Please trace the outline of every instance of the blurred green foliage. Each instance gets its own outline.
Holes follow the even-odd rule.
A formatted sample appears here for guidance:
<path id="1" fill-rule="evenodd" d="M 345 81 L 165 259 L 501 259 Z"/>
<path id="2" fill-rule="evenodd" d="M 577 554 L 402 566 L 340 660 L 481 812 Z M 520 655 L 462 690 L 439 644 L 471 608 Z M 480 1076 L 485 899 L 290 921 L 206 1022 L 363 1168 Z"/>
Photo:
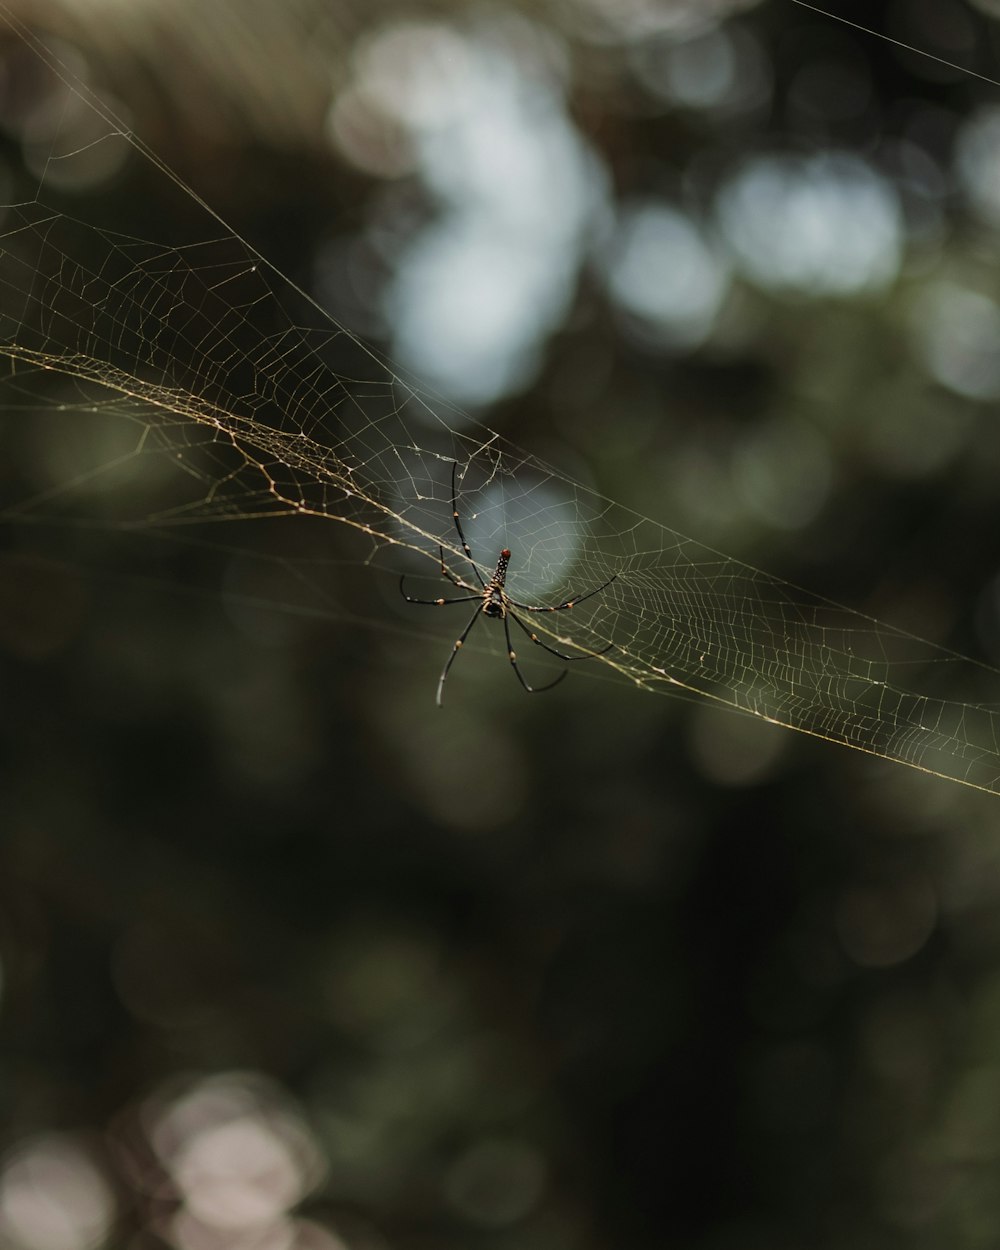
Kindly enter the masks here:
<path id="1" fill-rule="evenodd" d="M 499 656 L 470 651 L 446 715 L 432 703 L 447 628 L 402 614 L 392 577 L 367 567 L 364 543 L 330 525 L 303 541 L 324 547 L 341 612 L 308 616 L 289 611 L 293 590 L 256 581 L 250 615 L 227 547 L 266 551 L 273 531 L 250 520 L 213 544 L 169 544 L 146 532 L 94 535 L 57 524 L 29 537 L 8 516 L 0 597 L 3 763 L 0 826 L 0 1127 L 8 1150 L 0 1177 L 0 1241 L 29 1250 L 80 1250 L 92 1244 L 372 1250 L 586 1250 L 592 1248 L 991 1247 L 1000 1215 L 995 1177 L 1000 1146 L 1000 852 L 995 799 L 699 705 L 652 698 L 581 672 L 547 698 L 525 699 Z M 785 3 L 717 7 L 756 76 L 734 108 L 700 109 L 649 89 L 657 47 L 686 84 L 684 47 L 704 26 L 646 31 L 642 7 L 590 4 L 522 13 L 564 72 L 570 116 L 608 173 L 611 203 L 679 202 L 708 236 L 719 232 L 714 194 L 748 154 L 847 155 L 868 161 L 897 191 L 907 227 L 897 275 L 875 291 L 774 290 L 740 273 L 706 341 L 670 350 L 614 301 L 588 265 L 532 387 L 495 405 L 487 419 L 517 443 L 593 466 L 607 495 L 758 566 L 966 653 L 997 657 L 1000 451 L 983 310 L 961 294 L 996 300 L 1000 239 L 955 163 L 970 118 L 988 117 L 1000 89 Z M 138 12 L 130 28 L 53 5 L 42 37 L 78 57 L 170 165 L 281 269 L 311 288 L 322 257 L 350 257 L 336 312 L 385 331 L 364 291 L 390 271 L 394 246 L 436 210 L 414 175 L 362 173 L 333 152 L 310 91 L 343 88 L 356 47 L 403 18 L 466 22 L 447 5 L 359 12 L 260 5 L 258 23 L 227 8 Z M 139 163 L 63 207 L 110 227 L 174 242 L 219 230 L 195 204 Z M 957 4 L 938 19 L 943 54 L 988 74 L 997 33 L 988 14 Z M 827 468 L 820 506 L 789 505 L 819 439 Z M 893 27 L 893 5 L 838 11 L 916 41 L 934 26 Z M 8 41 L 8 105 L 17 103 L 23 55 Z M 11 178 L 30 188 L 22 144 L 6 143 Z M 240 108 L 249 83 L 269 107 Z M 235 57 L 237 30 L 249 39 L 250 62 Z"/>

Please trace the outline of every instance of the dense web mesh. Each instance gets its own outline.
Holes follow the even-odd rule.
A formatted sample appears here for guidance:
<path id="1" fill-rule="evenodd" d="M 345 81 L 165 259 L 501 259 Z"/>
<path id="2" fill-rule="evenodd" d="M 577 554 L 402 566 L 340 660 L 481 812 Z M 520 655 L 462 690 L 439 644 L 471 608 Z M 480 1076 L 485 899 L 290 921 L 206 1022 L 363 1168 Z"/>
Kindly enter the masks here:
<path id="1" fill-rule="evenodd" d="M 5 207 L 0 225 L 0 350 L 10 362 L 4 380 L 4 409 L 18 437 L 52 437 L 61 449 L 47 460 L 51 474 L 0 511 L 7 523 L 79 516 L 89 501 L 115 498 L 113 524 L 154 528 L 299 516 L 341 522 L 368 536 L 368 564 L 435 575 L 440 543 L 460 577 L 469 575 L 452 523 L 451 465 L 458 464 L 459 505 L 475 560 L 488 576 L 502 546 L 512 549 L 508 591 L 521 602 L 554 603 L 617 576 L 607 590 L 571 611 L 532 620 L 550 641 L 611 650 L 597 661 L 647 691 L 696 693 L 758 717 L 994 792 L 1000 791 L 997 672 L 790 585 L 612 502 L 423 394 L 316 306 L 206 210 L 212 238 L 178 247 L 110 231 L 53 209 L 44 175 L 36 198 Z M 94 159 L 94 147 L 117 148 L 153 161 L 166 183 L 175 179 L 84 87 L 57 70 L 100 124 L 86 146 L 52 146 L 47 171 Z"/>

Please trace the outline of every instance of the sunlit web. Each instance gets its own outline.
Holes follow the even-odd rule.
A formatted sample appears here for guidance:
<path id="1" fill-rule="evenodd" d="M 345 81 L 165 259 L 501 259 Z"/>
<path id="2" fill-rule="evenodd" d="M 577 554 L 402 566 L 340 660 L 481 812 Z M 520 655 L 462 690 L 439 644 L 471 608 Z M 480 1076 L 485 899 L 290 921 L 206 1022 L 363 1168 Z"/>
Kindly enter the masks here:
<path id="1" fill-rule="evenodd" d="M 451 517 L 450 468 L 456 462 L 468 536 L 487 576 L 501 547 L 512 549 L 509 591 L 527 601 L 615 578 L 604 594 L 538 626 L 550 640 L 594 651 L 615 645 L 595 663 L 646 691 L 698 694 L 754 716 L 987 790 L 1000 792 L 1000 722 L 994 702 L 1000 674 L 728 557 L 603 497 L 481 426 L 428 399 L 287 281 L 206 209 L 204 241 L 178 246 L 103 229 L 52 209 L 44 176 L 35 197 L 6 207 L 0 237 L 0 349 L 10 363 L 3 390 L 15 451 L 26 413 L 33 431 L 40 421 L 69 452 L 49 457 L 49 477 L 2 508 L 7 522 L 82 516 L 113 484 L 121 504 L 115 523 L 157 528 L 295 516 L 340 522 L 365 535 L 363 561 L 375 568 L 436 572 L 439 543 L 459 561 Z M 70 130 L 47 156 L 46 176 L 67 183 L 77 165 L 139 153 L 176 184 L 170 172 L 40 45 L 32 46 L 91 113 L 91 134 L 83 145 Z"/>

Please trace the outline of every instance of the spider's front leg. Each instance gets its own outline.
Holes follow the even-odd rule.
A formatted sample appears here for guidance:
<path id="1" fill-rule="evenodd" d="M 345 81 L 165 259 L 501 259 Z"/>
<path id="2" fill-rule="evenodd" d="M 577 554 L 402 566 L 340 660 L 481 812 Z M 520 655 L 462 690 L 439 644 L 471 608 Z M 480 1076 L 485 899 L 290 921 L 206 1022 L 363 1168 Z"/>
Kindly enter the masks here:
<path id="1" fill-rule="evenodd" d="M 481 593 L 481 588 L 472 586 L 466 583 L 456 576 L 447 568 L 443 550 L 443 546 L 439 546 L 441 574 L 454 585 L 459 588 L 471 591 L 477 593 Z"/>

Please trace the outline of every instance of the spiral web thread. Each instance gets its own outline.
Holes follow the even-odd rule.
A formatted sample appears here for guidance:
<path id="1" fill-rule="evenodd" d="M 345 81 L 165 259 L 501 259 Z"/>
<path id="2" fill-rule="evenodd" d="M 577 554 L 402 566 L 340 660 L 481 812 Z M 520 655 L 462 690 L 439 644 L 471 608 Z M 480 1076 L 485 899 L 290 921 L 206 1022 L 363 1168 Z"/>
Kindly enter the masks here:
<path id="1" fill-rule="evenodd" d="M 117 524 L 151 528 L 296 517 L 340 521 L 369 537 L 368 564 L 391 550 L 414 552 L 383 563 L 435 574 L 441 542 L 459 576 L 468 577 L 451 518 L 451 465 L 459 464 L 460 506 L 475 556 L 487 574 L 501 545 L 512 547 L 509 593 L 525 602 L 554 603 L 618 575 L 610 587 L 572 612 L 535 617 L 532 623 L 554 641 L 590 649 L 616 644 L 600 661 L 647 691 L 693 692 L 764 719 L 995 793 L 1000 792 L 1000 716 L 989 696 L 1000 690 L 1000 673 L 774 578 L 601 497 L 443 404 L 430 402 L 239 239 L 82 85 L 23 30 L 17 30 L 98 126 L 87 145 L 51 148 L 45 169 L 64 177 L 75 161 L 93 160 L 95 148 L 127 146 L 203 209 L 214 237 L 181 247 L 152 242 L 89 224 L 50 207 L 45 176 L 36 196 L 0 209 L 0 350 L 10 361 L 3 385 L 7 453 L 16 464 L 19 447 L 41 437 L 60 447 L 47 480 L 0 507 L 4 522 L 76 517 L 115 498 Z"/>

